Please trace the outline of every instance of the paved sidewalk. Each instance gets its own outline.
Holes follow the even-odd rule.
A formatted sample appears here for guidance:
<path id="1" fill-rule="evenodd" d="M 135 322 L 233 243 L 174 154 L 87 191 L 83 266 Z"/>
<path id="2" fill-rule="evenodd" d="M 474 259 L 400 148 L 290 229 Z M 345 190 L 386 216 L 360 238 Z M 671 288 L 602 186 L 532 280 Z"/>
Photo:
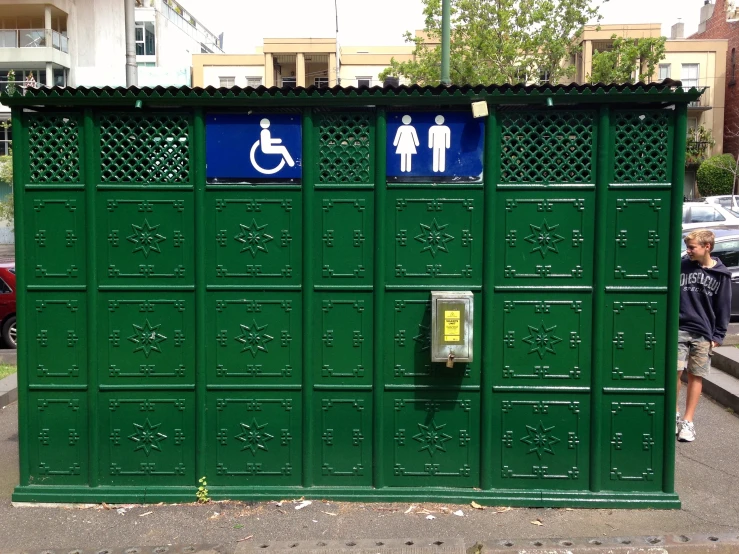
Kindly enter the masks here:
<path id="1" fill-rule="evenodd" d="M 677 443 L 676 488 L 682 500 L 683 510 L 610 510 L 600 509 L 488 508 L 479 511 L 467 505 L 415 504 L 380 504 L 315 501 L 297 511 L 297 502 L 232 502 L 176 505 L 63 507 L 14 507 L 9 498 L 18 480 L 18 441 L 17 402 L 0 410 L 0 496 L 0 551 L 58 549 L 55 554 L 66 554 L 76 548 L 92 554 L 101 549 L 118 549 L 134 546 L 161 547 L 183 553 L 182 545 L 221 545 L 219 551 L 226 553 L 249 547 L 264 552 L 283 540 L 317 547 L 318 542 L 339 541 L 418 539 L 427 547 L 435 541 L 461 539 L 467 549 L 481 543 L 489 553 L 493 547 L 516 552 L 523 544 L 530 553 L 538 540 L 548 552 L 595 552 L 574 545 L 594 545 L 587 541 L 598 540 L 615 553 L 628 552 L 631 546 L 664 548 L 653 552 L 739 552 L 738 546 L 726 542 L 739 534 L 739 418 L 706 398 L 700 404 L 696 420 L 698 438 L 695 443 Z M 574 546 L 555 550 L 550 545 L 571 542 Z M 722 545 L 730 550 L 715 550 Z M 709 535 L 721 540 L 711 542 Z M 165 554 L 161 548 L 153 554 Z M 463 516 L 453 514 L 461 509 Z"/>

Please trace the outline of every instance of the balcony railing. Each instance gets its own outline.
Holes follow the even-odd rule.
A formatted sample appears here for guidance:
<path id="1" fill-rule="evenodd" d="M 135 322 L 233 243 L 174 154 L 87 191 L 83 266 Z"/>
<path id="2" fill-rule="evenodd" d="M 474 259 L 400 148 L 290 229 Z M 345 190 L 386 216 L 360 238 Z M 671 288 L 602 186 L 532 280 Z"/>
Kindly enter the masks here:
<path id="1" fill-rule="evenodd" d="M 49 46 L 62 52 L 68 53 L 68 37 L 57 31 L 49 29 L 7 29 L 5 30 L 0 30 L 0 48 L 26 48 L 45 47 Z"/>
<path id="2" fill-rule="evenodd" d="M 700 87 L 700 86 L 696 88 L 706 88 L 700 98 L 695 101 L 689 103 L 687 108 L 701 108 L 706 109 L 711 107 L 710 98 L 710 87 Z M 683 82 L 683 89 L 689 89 Z"/>

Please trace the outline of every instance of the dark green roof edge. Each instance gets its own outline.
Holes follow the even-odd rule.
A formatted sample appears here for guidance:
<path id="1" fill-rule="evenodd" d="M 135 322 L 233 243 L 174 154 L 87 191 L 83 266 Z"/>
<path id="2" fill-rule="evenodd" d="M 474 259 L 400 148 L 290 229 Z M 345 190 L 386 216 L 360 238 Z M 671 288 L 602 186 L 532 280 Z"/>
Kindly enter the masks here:
<path id="1" fill-rule="evenodd" d="M 9 106 L 52 106 L 131 105 L 138 99 L 147 104 L 178 106 L 187 105 L 213 106 L 267 104 L 288 106 L 293 105 L 331 106 L 339 104 L 372 105 L 439 104 L 463 104 L 475 100 L 484 100 L 493 104 L 544 104 L 548 98 L 568 104 L 587 103 L 685 103 L 697 100 L 705 89 L 683 89 L 679 81 L 666 80 L 658 83 L 525 86 L 521 85 L 409 86 L 383 87 L 329 87 L 285 88 L 260 86 L 256 88 L 174 87 L 102 87 L 98 88 L 76 87 L 42 87 L 16 91 L 13 95 L 0 94 L 0 102 Z"/>

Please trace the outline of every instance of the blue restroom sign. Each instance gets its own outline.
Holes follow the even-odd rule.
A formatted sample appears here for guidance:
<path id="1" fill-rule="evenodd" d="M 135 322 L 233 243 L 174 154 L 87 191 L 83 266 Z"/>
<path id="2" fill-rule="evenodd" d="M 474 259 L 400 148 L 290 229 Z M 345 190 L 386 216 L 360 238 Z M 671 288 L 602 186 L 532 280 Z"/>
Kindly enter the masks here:
<path id="1" fill-rule="evenodd" d="M 483 121 L 472 117 L 470 112 L 394 112 L 388 114 L 387 131 L 387 172 L 388 182 L 459 182 L 480 181 L 482 177 L 483 139 Z"/>
<path id="2" fill-rule="evenodd" d="M 206 179 L 210 183 L 264 182 L 299 182 L 302 176 L 302 135 L 301 118 L 299 114 L 209 114 L 206 118 Z"/>

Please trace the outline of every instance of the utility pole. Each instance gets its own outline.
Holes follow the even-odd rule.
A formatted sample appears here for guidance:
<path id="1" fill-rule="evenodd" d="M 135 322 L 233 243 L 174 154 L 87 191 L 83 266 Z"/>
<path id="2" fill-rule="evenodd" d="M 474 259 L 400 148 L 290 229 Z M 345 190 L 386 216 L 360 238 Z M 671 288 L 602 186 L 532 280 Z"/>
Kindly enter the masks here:
<path id="1" fill-rule="evenodd" d="M 441 63 L 441 84 L 447 86 L 451 85 L 450 74 L 450 0 L 442 0 L 442 22 Z"/>
<path id="2" fill-rule="evenodd" d="M 136 57 L 135 46 L 135 0 L 124 0 L 125 24 L 126 60 L 126 87 L 138 86 Z"/>

